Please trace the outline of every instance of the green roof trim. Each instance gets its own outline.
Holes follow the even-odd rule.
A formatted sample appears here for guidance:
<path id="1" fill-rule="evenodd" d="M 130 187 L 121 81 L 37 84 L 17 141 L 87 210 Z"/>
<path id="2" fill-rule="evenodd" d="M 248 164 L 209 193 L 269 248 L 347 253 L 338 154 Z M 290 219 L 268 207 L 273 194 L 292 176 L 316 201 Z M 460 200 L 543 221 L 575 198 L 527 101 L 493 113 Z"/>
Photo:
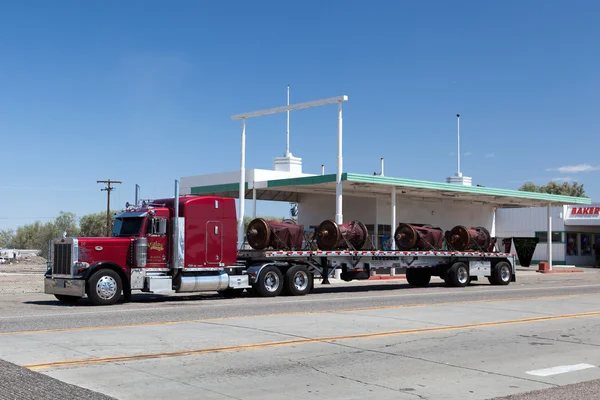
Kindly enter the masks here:
<path id="1" fill-rule="evenodd" d="M 222 192 L 239 190 L 239 183 L 231 183 L 229 184 L 224 184 L 205 186 L 191 187 L 190 194 L 195 195 L 200 195 L 205 194 Z M 246 190 L 248 190 L 248 182 L 246 182 L 245 185 Z"/>
<path id="2" fill-rule="evenodd" d="M 341 180 L 345 181 L 421 189 L 425 189 L 481 195 L 518 198 L 566 204 L 592 204 L 592 198 L 576 197 L 505 189 L 501 189 L 473 186 L 467 186 L 438 182 L 415 180 L 363 174 L 343 173 Z M 328 174 L 294 178 L 290 178 L 267 181 L 267 188 L 271 188 L 308 185 L 315 185 L 336 182 L 336 174 Z M 191 194 L 195 195 L 210 194 L 235 191 L 239 190 L 239 183 L 225 184 L 195 187 L 191 187 Z M 248 191 L 248 181 L 244 186 Z"/>
<path id="3" fill-rule="evenodd" d="M 454 184 L 415 180 L 369 175 L 347 173 L 346 180 L 354 182 L 368 183 L 384 185 L 399 186 L 425 189 L 449 191 L 484 195 L 509 197 L 566 203 L 579 204 L 592 204 L 591 198 L 576 197 L 514 190 L 489 188 L 483 187 L 458 185 Z"/>
<path id="4" fill-rule="evenodd" d="M 267 187 L 273 187 L 294 186 L 305 185 L 320 184 L 325 183 L 336 182 L 336 174 L 330 174 L 326 175 L 321 175 L 305 177 L 295 178 L 289 178 L 285 179 L 273 180 L 267 182 Z M 346 173 L 342 173 L 342 180 L 346 180 Z"/>

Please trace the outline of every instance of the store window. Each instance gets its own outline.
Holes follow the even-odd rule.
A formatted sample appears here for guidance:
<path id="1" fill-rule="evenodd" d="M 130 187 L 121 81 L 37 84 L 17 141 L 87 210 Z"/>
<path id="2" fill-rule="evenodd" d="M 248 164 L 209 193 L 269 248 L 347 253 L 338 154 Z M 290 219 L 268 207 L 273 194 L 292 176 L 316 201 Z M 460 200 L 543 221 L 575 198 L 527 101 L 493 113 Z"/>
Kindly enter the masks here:
<path id="1" fill-rule="evenodd" d="M 567 249 L 567 255 L 570 256 L 577 256 L 578 254 L 577 237 L 577 233 L 567 233 L 567 245 L 566 243 Z"/>
<path id="2" fill-rule="evenodd" d="M 591 256 L 592 254 L 592 236 L 591 234 L 581 233 L 580 236 L 581 244 L 580 242 L 581 254 L 583 256 Z"/>
<path id="3" fill-rule="evenodd" d="M 552 232 L 552 243 L 562 243 L 563 241 L 563 236 L 562 232 Z M 539 239 L 539 243 L 547 243 L 547 232 L 539 231 L 541 232 L 536 232 L 536 237 L 540 238 Z"/>

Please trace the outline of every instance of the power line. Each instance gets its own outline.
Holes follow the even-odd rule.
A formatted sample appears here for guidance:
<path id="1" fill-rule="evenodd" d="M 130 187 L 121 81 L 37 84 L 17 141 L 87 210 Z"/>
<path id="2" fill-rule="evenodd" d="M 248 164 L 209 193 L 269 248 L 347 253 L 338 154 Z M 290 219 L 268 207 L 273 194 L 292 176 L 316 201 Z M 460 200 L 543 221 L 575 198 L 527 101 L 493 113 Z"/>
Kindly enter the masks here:
<path id="1" fill-rule="evenodd" d="M 97 183 L 104 183 L 106 184 L 105 188 L 101 189 L 101 191 L 107 191 L 107 222 L 106 220 L 107 226 L 106 225 L 107 233 L 106 237 L 110 236 L 110 226 L 111 228 L 110 219 L 110 194 L 112 190 L 116 189 L 110 185 L 113 184 L 120 184 L 123 182 L 119 181 L 113 181 L 109 179 L 107 180 L 97 180 Z"/>

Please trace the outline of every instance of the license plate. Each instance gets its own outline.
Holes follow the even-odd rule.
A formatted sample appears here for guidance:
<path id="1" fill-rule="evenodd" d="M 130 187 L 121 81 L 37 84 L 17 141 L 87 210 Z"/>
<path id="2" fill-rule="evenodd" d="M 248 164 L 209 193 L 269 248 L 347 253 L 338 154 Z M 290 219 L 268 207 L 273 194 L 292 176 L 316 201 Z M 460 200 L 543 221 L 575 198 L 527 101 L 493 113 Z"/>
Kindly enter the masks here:
<path id="1" fill-rule="evenodd" d="M 65 288 L 66 287 L 66 283 L 63 279 L 63 281 L 58 280 L 60 281 L 57 281 L 57 287 L 61 288 Z"/>

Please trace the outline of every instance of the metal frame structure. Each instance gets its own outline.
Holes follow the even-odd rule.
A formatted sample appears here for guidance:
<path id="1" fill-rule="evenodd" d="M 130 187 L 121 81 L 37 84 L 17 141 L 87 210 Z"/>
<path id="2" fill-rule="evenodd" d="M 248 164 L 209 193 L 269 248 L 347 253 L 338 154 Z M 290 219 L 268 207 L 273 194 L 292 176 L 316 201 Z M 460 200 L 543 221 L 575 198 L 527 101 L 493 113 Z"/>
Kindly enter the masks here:
<path id="1" fill-rule="evenodd" d="M 242 120 L 241 143 L 240 170 L 239 197 L 238 238 L 238 248 L 241 248 L 244 242 L 244 224 L 243 222 L 245 214 L 245 171 L 246 119 L 283 112 L 287 112 L 291 111 L 338 103 L 338 138 L 336 184 L 336 215 L 335 219 L 338 224 L 343 223 L 342 196 L 342 174 L 343 168 L 342 145 L 342 103 L 348 100 L 348 96 L 343 95 L 335 97 L 283 106 L 256 111 L 233 115 L 231 120 Z"/>

